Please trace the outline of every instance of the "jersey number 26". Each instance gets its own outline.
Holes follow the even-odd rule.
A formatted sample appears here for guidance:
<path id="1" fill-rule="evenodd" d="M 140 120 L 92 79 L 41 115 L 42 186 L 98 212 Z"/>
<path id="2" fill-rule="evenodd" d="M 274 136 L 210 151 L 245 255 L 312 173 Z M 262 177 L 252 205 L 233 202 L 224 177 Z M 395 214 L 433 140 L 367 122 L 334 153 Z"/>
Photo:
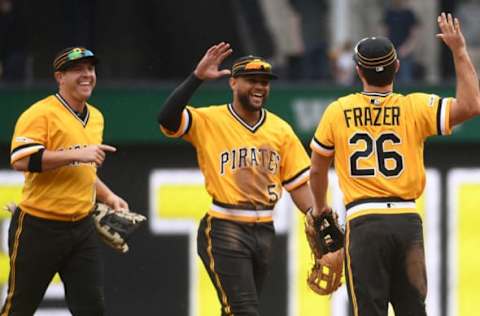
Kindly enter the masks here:
<path id="1" fill-rule="evenodd" d="M 376 176 L 376 169 L 385 177 L 397 177 L 402 171 L 404 166 L 402 154 L 394 150 L 385 150 L 384 146 L 386 142 L 390 142 L 393 144 L 400 144 L 401 140 L 396 134 L 389 132 L 381 134 L 375 139 L 367 133 L 359 132 L 352 135 L 352 136 L 349 140 L 349 145 L 355 145 L 362 141 L 365 145 L 365 148 L 360 150 L 354 151 L 350 156 L 350 170 L 351 176 L 358 177 Z M 369 159 L 373 153 L 375 156 L 376 164 L 376 168 L 358 168 L 358 161 L 364 159 Z M 387 162 L 389 159 L 394 161 L 394 167 L 387 168 Z"/>

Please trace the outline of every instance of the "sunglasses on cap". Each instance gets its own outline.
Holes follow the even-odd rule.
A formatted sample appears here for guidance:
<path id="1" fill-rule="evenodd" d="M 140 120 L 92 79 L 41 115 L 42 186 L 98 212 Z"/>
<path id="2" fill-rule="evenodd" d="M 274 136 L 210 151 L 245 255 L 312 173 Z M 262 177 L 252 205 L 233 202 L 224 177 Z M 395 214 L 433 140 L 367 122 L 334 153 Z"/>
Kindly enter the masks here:
<path id="1" fill-rule="evenodd" d="M 275 79 L 278 77 L 272 71 L 272 65 L 269 63 L 261 59 L 256 58 L 249 60 L 243 60 L 233 65 L 232 74 L 233 77 L 251 75 L 265 75 L 271 79 Z"/>
<path id="2" fill-rule="evenodd" d="M 258 70 L 271 71 L 272 65 L 264 61 L 258 60 L 254 60 L 245 65 L 244 69 L 247 70 Z"/>
<path id="3" fill-rule="evenodd" d="M 75 62 L 84 59 L 92 59 L 95 65 L 98 61 L 93 52 L 85 48 L 79 47 L 75 47 L 77 48 L 67 49 L 61 52 L 55 59 L 53 65 L 55 71 L 61 71 L 66 69 Z"/>

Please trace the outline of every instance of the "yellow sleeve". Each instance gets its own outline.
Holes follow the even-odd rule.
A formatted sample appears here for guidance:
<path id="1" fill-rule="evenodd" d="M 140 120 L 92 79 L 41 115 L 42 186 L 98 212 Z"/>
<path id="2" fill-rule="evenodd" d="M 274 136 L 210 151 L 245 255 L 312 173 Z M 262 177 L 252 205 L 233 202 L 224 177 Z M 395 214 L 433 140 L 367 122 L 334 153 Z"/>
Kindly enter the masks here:
<path id="1" fill-rule="evenodd" d="M 434 94 L 415 93 L 408 96 L 414 114 L 415 125 L 418 133 L 424 138 L 435 135 L 451 135 L 451 127 L 449 122 L 450 108 L 453 98 L 442 98 Z"/>
<path id="2" fill-rule="evenodd" d="M 313 138 L 310 144 L 310 148 L 317 153 L 321 155 L 330 157 L 334 155 L 335 148 L 334 147 L 334 135 L 333 131 L 334 115 L 334 108 L 337 102 L 337 101 L 330 104 L 326 109 L 322 116 L 319 124 L 316 130 Z"/>
<path id="3" fill-rule="evenodd" d="M 47 115 L 38 112 L 37 108 L 30 108 L 21 115 L 17 121 L 11 143 L 11 153 L 10 160 L 11 164 L 38 151 L 47 147 L 48 127 L 48 122 Z"/>
<path id="4" fill-rule="evenodd" d="M 282 149 L 281 157 L 282 157 L 280 173 L 283 187 L 288 191 L 295 189 L 309 180 L 310 160 L 302 144 L 289 125 L 285 136 L 286 140 Z"/>
<path id="5" fill-rule="evenodd" d="M 182 113 L 182 117 L 180 125 L 177 131 L 170 131 L 162 126 L 160 126 L 161 131 L 168 137 L 173 137 L 178 138 L 180 137 L 193 144 L 194 146 L 201 141 L 202 137 L 202 133 L 206 129 L 204 127 L 208 118 L 208 107 L 199 108 L 195 108 L 191 106 L 187 106 Z"/>

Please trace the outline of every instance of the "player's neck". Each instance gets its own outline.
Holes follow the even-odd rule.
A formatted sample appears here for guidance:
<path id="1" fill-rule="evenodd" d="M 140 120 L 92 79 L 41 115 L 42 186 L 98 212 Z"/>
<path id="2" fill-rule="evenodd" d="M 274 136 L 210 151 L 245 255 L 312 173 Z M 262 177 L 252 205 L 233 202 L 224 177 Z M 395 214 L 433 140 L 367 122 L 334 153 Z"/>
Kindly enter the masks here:
<path id="1" fill-rule="evenodd" d="M 74 97 L 70 94 L 69 93 L 65 93 L 65 91 L 59 91 L 59 93 L 61 96 L 73 110 L 77 112 L 82 113 L 86 105 L 86 100 L 80 100 Z"/>
<path id="2" fill-rule="evenodd" d="M 249 110 L 247 109 L 239 103 L 233 102 L 233 109 L 238 116 L 246 123 L 251 126 L 253 126 L 257 123 L 261 116 L 261 108 L 257 110 Z"/>
<path id="3" fill-rule="evenodd" d="M 363 92 L 372 93 L 386 93 L 393 92 L 393 83 L 390 84 L 386 86 L 375 86 L 364 83 L 363 86 Z"/>

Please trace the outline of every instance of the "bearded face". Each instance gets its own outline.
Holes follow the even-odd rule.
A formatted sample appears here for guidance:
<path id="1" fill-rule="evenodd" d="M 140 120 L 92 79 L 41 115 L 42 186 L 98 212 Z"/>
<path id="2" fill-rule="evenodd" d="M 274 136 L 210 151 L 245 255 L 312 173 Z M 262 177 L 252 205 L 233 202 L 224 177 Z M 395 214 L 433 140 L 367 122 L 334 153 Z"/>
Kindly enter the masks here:
<path id="1" fill-rule="evenodd" d="M 261 75 L 253 75 L 251 76 L 244 76 L 235 78 L 232 84 L 232 88 L 234 92 L 234 95 L 238 100 L 245 110 L 252 112 L 259 111 L 266 103 L 269 95 L 270 87 L 270 83 L 269 78 Z"/>

